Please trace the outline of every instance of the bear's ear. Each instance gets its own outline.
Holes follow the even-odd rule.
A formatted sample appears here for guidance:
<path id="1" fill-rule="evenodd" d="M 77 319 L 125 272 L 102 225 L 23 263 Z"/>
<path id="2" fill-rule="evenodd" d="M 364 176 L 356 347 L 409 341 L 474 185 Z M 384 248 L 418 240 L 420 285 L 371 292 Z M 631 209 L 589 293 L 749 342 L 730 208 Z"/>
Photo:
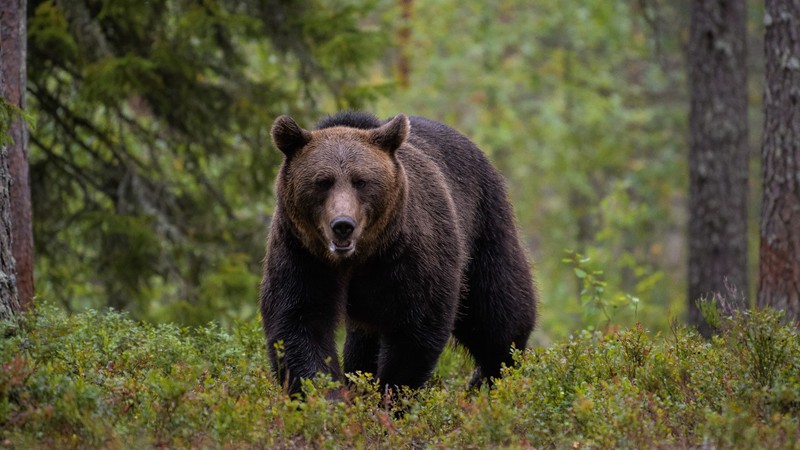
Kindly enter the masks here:
<path id="1" fill-rule="evenodd" d="M 392 119 L 380 127 L 371 131 L 370 136 L 370 141 L 377 146 L 387 151 L 392 154 L 404 143 L 407 138 L 410 131 L 410 124 L 408 118 L 403 114 L 398 114 Z"/>
<path id="2" fill-rule="evenodd" d="M 274 145 L 288 157 L 293 156 L 298 150 L 302 148 L 310 141 L 312 137 L 310 132 L 301 128 L 290 116 L 282 115 L 275 120 L 271 129 L 271 134 Z"/>

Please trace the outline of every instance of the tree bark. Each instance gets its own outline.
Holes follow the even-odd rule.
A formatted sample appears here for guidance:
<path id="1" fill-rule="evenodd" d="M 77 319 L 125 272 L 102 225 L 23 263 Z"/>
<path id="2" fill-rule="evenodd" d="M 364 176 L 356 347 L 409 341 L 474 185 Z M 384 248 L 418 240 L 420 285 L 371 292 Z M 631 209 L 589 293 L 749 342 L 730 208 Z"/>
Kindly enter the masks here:
<path id="1" fill-rule="evenodd" d="M 27 223 L 28 239 L 31 235 L 30 214 L 30 193 L 27 189 L 28 185 L 27 145 L 28 137 L 24 122 L 12 112 L 8 132 L 7 142 L 0 150 L 0 318 L 10 318 L 25 308 L 33 297 L 33 272 L 26 255 L 33 256 L 32 248 L 25 253 L 23 247 L 17 245 L 16 232 L 17 221 L 15 216 L 19 210 L 24 216 L 26 210 L 19 205 L 27 199 Z M 25 84 L 25 46 L 26 42 L 25 19 L 25 0 L 1 0 L 0 5 L 0 91 L 5 102 L 20 109 L 24 106 Z M 26 275 L 30 275 L 30 284 L 20 289 L 19 283 Z M 15 171 L 20 171 L 21 179 L 15 178 Z M 20 158 L 24 163 L 24 167 L 20 168 Z M 18 247 L 22 253 L 17 255 Z M 22 237 L 23 246 L 26 240 Z"/>
<path id="2" fill-rule="evenodd" d="M 739 292 L 747 292 L 747 227 L 746 204 L 748 171 L 746 61 L 746 9 L 744 0 L 696 0 L 691 2 L 692 12 L 689 49 L 690 127 L 689 171 L 690 177 L 688 237 L 689 243 L 689 266 L 688 283 L 689 321 L 696 326 L 705 337 L 713 332 L 702 317 L 695 301 L 701 298 L 710 298 L 719 293 L 728 296 L 727 286 L 735 287 Z"/>
<path id="3" fill-rule="evenodd" d="M 13 142 L 6 147 L 8 169 L 11 179 L 9 195 L 13 255 L 16 262 L 16 280 L 20 306 L 24 308 L 31 308 L 34 295 L 32 217 L 28 165 L 28 132 L 23 120 L 16 118 L 11 124 L 9 131 Z M 0 10 L 0 88 L 3 98 L 20 109 L 25 108 L 25 92 L 27 83 L 26 64 L 26 0 L 3 0 Z"/>
<path id="4" fill-rule="evenodd" d="M 17 289 L 15 263 L 12 250 L 11 221 L 9 188 L 10 184 L 10 176 L 8 172 L 8 155 L 7 146 L 3 146 L 0 150 L 0 320 L 7 319 L 15 316 L 23 310 L 19 300 Z"/>
<path id="5" fill-rule="evenodd" d="M 764 95 L 764 126 L 762 146 L 762 177 L 763 193 L 760 229 L 760 277 L 757 299 L 759 307 L 769 306 L 786 311 L 788 317 L 795 322 L 800 322 L 800 0 L 767 0 L 765 15 L 765 38 L 766 80 Z"/>
<path id="6" fill-rule="evenodd" d="M 398 31 L 398 49 L 399 53 L 398 57 L 397 68 L 399 84 L 401 88 L 406 89 L 410 86 L 410 75 L 411 69 L 410 58 L 411 34 L 411 20 L 413 8 L 412 3 L 413 0 L 399 0 L 401 15 L 401 25 Z"/>

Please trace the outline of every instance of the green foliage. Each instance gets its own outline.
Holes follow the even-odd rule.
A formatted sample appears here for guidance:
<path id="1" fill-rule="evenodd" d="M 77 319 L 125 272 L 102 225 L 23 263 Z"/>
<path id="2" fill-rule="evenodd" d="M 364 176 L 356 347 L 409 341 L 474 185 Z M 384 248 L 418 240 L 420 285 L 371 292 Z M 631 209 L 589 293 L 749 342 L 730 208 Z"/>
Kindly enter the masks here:
<path id="1" fill-rule="evenodd" d="M 649 283 L 648 309 L 641 310 L 639 320 L 665 331 L 669 327 L 667 308 L 680 314 L 683 300 L 680 207 L 684 194 L 685 103 L 681 69 L 683 56 L 678 33 L 660 34 L 661 26 L 681 24 L 681 7 L 662 1 L 633 2 L 622 0 L 560 0 L 496 2 L 439 0 L 416 3 L 411 22 L 410 85 L 376 104 L 385 117 L 402 110 L 442 120 L 473 138 L 505 175 L 523 237 L 535 258 L 542 300 L 542 326 L 548 336 L 567 336 L 573 329 L 595 324 L 595 318 L 584 314 L 576 297 L 584 280 L 577 279 L 560 263 L 564 249 L 574 249 L 601 266 L 608 301 L 616 301 L 624 291 L 639 296 Z"/>
<path id="2" fill-rule="evenodd" d="M 12 122 L 18 114 L 18 108 L 4 99 L 6 98 L 0 98 L 0 146 L 4 147 L 11 142 L 10 130 Z"/>
<path id="3" fill-rule="evenodd" d="M 29 112 L 21 110 L 20 108 L 13 104 L 8 102 L 5 98 L 0 97 L 0 147 L 4 147 L 14 142 L 10 132 L 10 130 L 14 120 L 22 119 L 29 128 L 34 122 L 34 117 Z"/>
<path id="4" fill-rule="evenodd" d="M 685 270 L 684 242 L 686 105 L 683 34 L 689 23 L 685 7 L 665 0 L 558 0 L 485 2 L 476 0 L 414 2 L 410 20 L 404 20 L 395 0 L 220 0 L 202 1 L 36 0 L 29 3 L 29 106 L 39 125 L 31 137 L 31 168 L 38 293 L 73 311 L 110 306 L 149 321 L 200 325 L 214 319 L 226 325 L 255 315 L 263 243 L 274 205 L 272 187 L 281 154 L 270 147 L 268 127 L 277 114 L 291 113 L 305 126 L 338 109 L 365 108 L 385 117 L 401 112 L 427 116 L 455 126 L 480 145 L 506 177 L 524 245 L 532 253 L 541 295 L 541 314 L 534 340 L 540 344 L 569 335 L 577 329 L 644 324 L 651 330 L 667 332 L 671 318 L 683 313 Z M 410 86 L 397 90 L 391 82 L 398 53 L 410 56 Z M 409 25 L 410 43 L 393 39 L 392 34 Z M 564 266 L 563 249 L 573 249 L 582 256 Z M 752 5 L 750 28 L 759 24 L 761 5 Z"/>
<path id="5" fill-rule="evenodd" d="M 357 108 L 386 88 L 380 80 L 365 80 L 365 71 L 381 54 L 387 43 L 380 21 L 365 21 L 377 5 L 370 2 L 302 0 L 286 1 L 216 0 L 191 3 L 173 0 L 137 1 L 37 1 L 29 2 L 29 107 L 38 113 L 38 128 L 31 136 L 31 169 L 38 294 L 60 301 L 67 309 L 110 306 L 150 320 L 201 324 L 216 318 L 227 323 L 236 318 L 253 317 L 266 228 L 274 205 L 272 187 L 281 154 L 270 147 L 269 128 L 276 115 L 290 113 L 305 124 L 337 109 Z"/>
<path id="6" fill-rule="evenodd" d="M 259 447 L 394 448 L 423 447 L 464 448 L 510 447 L 563 448 L 800 448 L 800 338 L 796 327 L 784 324 L 781 315 L 772 311 L 751 311 L 721 319 L 722 333 L 708 342 L 686 327 L 674 325 L 667 336 L 653 335 L 640 326 L 608 334 L 586 331 L 550 346 L 515 353 L 516 367 L 508 369 L 493 389 L 467 390 L 468 367 L 454 360 L 467 358 L 461 351 L 448 350 L 447 362 L 438 368 L 436 379 L 418 392 L 403 392 L 396 403 L 378 393 L 373 379 L 365 374 L 348 374 L 348 389 L 324 376 L 304 383 L 306 401 L 288 397 L 269 375 L 262 331 L 256 322 L 240 322 L 226 331 L 215 324 L 195 329 L 135 322 L 122 313 L 90 311 L 70 316 L 45 303 L 20 324 L 4 323 L 0 329 L 0 443 L 17 448 Z"/>
<path id="7" fill-rule="evenodd" d="M 609 290 L 604 274 L 590 258 L 574 251 L 566 251 L 566 257 L 561 261 L 571 267 L 578 284 L 578 302 L 571 301 L 562 308 L 573 314 L 580 314 L 580 321 L 588 330 L 617 328 L 639 323 L 640 315 L 640 296 L 651 297 L 654 282 L 659 280 L 658 274 L 652 274 L 648 277 L 643 278 L 635 287 L 636 295 L 614 289 Z M 551 328 L 551 332 L 558 334 L 571 331 L 567 326 L 560 328 Z M 645 306 L 644 310 L 653 309 Z"/>

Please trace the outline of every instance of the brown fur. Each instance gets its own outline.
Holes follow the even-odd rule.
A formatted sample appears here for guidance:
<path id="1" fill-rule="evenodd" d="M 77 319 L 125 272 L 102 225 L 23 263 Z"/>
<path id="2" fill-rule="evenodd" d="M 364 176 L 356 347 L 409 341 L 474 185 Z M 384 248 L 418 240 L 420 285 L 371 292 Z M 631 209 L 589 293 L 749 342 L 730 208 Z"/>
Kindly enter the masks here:
<path id="1" fill-rule="evenodd" d="M 340 316 L 344 313 L 349 328 L 344 357 L 346 371 L 360 370 L 376 374 L 384 385 L 420 386 L 427 379 L 451 333 L 470 351 L 477 361 L 475 381 L 498 375 L 501 364 L 510 364 L 509 346 L 524 347 L 535 320 L 535 293 L 529 268 L 517 238 L 513 217 L 500 179 L 477 148 L 454 130 L 425 119 L 400 115 L 383 124 L 363 113 L 339 115 L 322 122 L 316 131 L 305 131 L 286 116 L 277 119 L 272 130 L 274 143 L 286 156 L 275 185 L 278 200 L 269 239 L 262 293 L 262 313 L 273 367 L 292 393 L 299 391 L 299 380 L 320 371 L 341 377 L 332 333 Z M 353 231 L 341 236 L 336 224 L 344 218 Z M 283 342 L 283 356 L 273 349 L 276 342 Z"/>
<path id="2" fill-rule="evenodd" d="M 371 254 L 380 244 L 380 237 L 401 207 L 407 185 L 403 168 L 393 163 L 390 153 L 376 145 L 375 141 L 380 139 L 380 132 L 341 127 L 335 127 L 312 132 L 312 137 L 305 146 L 293 155 L 292 175 L 279 182 L 276 190 L 279 197 L 287 199 L 287 216 L 298 231 L 304 244 L 318 256 L 334 262 L 338 260 L 328 249 L 328 242 L 332 239 L 329 222 L 337 216 L 346 215 L 354 217 L 358 226 L 353 235 L 359 242 L 355 255 L 362 258 Z M 359 201 L 359 193 L 352 183 L 369 179 L 369 185 L 364 187 L 364 196 L 380 198 L 383 205 L 375 205 Z M 319 184 L 331 183 L 330 188 L 321 193 Z M 326 194 L 324 200 L 320 201 L 321 194 Z"/>

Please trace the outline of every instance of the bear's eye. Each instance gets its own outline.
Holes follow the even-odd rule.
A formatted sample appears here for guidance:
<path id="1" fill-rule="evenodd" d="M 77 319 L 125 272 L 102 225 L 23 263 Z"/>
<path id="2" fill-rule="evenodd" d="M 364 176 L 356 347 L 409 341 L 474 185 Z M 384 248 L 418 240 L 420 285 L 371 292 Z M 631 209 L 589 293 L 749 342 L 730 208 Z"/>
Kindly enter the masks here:
<path id="1" fill-rule="evenodd" d="M 330 178 L 323 178 L 315 180 L 315 185 L 317 189 L 322 190 L 326 190 L 330 189 L 333 185 L 334 184 L 334 180 Z"/>
<path id="2" fill-rule="evenodd" d="M 355 188 L 357 189 L 361 189 L 365 187 L 367 183 L 365 180 L 361 179 L 354 179 L 352 183 Z"/>

